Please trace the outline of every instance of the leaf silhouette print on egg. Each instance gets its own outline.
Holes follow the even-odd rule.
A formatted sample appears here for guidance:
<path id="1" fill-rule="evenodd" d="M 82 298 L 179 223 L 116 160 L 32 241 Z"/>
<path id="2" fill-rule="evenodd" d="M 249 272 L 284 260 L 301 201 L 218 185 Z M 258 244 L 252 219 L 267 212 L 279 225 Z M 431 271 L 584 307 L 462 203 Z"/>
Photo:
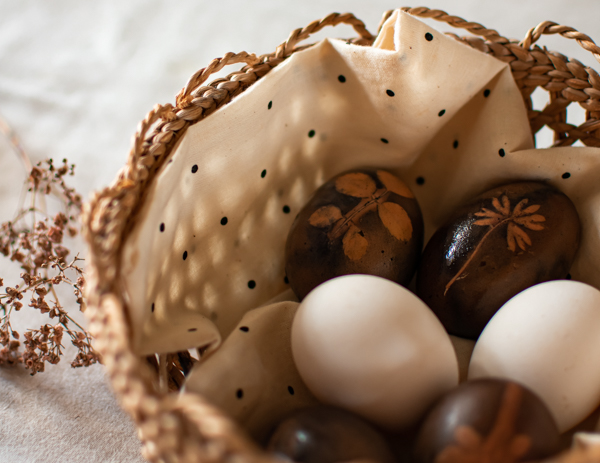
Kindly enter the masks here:
<path id="1" fill-rule="evenodd" d="M 310 224 L 319 228 L 323 228 L 335 223 L 338 224 L 327 234 L 331 242 L 343 234 L 342 242 L 345 255 L 352 260 L 358 260 L 366 253 L 368 242 L 357 223 L 361 216 L 376 207 L 382 223 L 395 238 L 405 241 L 409 241 L 413 230 L 411 220 L 405 210 L 398 204 L 385 201 L 391 192 L 407 198 L 414 198 L 413 194 L 404 183 L 385 171 L 377 171 L 377 175 L 385 187 L 378 190 L 376 184 L 370 176 L 360 172 L 343 175 L 336 180 L 335 187 L 338 192 L 361 199 L 360 203 L 343 217 L 340 209 L 334 205 L 323 206 L 312 214 L 309 220 Z"/>
<path id="2" fill-rule="evenodd" d="M 406 285 L 412 276 L 422 244 L 422 221 L 420 209 L 411 191 L 405 183 L 391 173 L 381 170 L 361 170 L 340 174 L 324 184 L 313 196 L 299 214 L 291 228 L 286 247 L 286 272 L 295 293 L 301 299 L 315 286 L 333 277 L 354 273 L 373 274 Z"/>

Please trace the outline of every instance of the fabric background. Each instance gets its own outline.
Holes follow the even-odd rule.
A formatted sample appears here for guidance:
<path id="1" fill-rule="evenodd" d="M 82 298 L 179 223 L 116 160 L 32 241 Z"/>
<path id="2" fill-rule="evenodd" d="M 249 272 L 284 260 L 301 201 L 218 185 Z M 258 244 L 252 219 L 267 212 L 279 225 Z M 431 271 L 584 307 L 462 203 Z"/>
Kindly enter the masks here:
<path id="1" fill-rule="evenodd" d="M 383 11 L 401 6 L 391 1 L 327 1 L 279 2 L 272 0 L 257 2 L 228 1 L 214 2 L 183 0 L 176 3 L 157 0 L 86 2 L 58 0 L 52 2 L 0 0 L 0 112 L 18 133 L 34 162 L 51 156 L 77 163 L 77 174 L 72 183 L 85 195 L 109 183 L 126 160 L 130 138 L 137 124 L 156 103 L 171 102 L 192 73 L 228 51 L 271 52 L 290 32 L 334 11 L 355 13 L 374 33 Z M 0 369 L 0 462 L 142 462 L 135 430 L 114 399 L 100 365 L 77 371 L 68 366 L 74 350 L 68 348 L 66 358 L 57 366 L 33 378 L 19 369 Z M 573 2 L 557 0 L 516 1 L 432 0 L 424 4 L 486 25 L 509 37 L 522 38 L 528 29 L 547 19 L 578 28 L 600 42 L 600 33 L 596 20 L 600 8 L 594 0 Z M 13 215 L 25 172 L 3 138 L 0 142 L 0 220 L 9 220 Z M 598 69 L 600 65 L 575 43 L 559 37 L 544 37 L 540 43 Z M 356 35 L 345 26 L 319 33 L 316 40 L 326 36 L 343 37 Z M 24 309 L 15 324 L 21 328 L 39 326 L 39 320 L 31 319 Z M 537 142 L 546 147 L 550 140 L 542 133 Z M 582 115 L 575 112 L 571 121 L 581 120 Z M 2 263 L 2 276 L 10 269 Z"/>

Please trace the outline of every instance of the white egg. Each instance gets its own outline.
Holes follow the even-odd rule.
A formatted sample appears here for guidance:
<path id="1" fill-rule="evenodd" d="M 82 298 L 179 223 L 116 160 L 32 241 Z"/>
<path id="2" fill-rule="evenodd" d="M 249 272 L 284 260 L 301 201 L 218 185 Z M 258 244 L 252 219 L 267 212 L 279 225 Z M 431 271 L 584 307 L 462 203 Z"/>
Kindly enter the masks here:
<path id="1" fill-rule="evenodd" d="M 574 281 L 561 280 L 546 282 L 532 287 L 514 296 L 496 313 L 485 328 L 476 344 L 469 367 L 469 378 L 500 377 L 515 380 L 525 385 L 538 394 L 545 402 L 554 416 L 561 432 L 565 431 L 580 422 L 600 404 L 600 291 L 586 284 Z"/>
<path id="2" fill-rule="evenodd" d="M 323 402 L 350 410 L 384 427 L 397 429 L 412 425 L 438 397 L 458 384 L 458 368 L 456 356 L 448 334 L 430 309 L 418 298 L 404 287 L 383 278 L 367 275 L 347 275 L 327 281 L 308 294 L 299 307 L 292 325 L 292 353 L 302 379 L 317 398 Z"/>

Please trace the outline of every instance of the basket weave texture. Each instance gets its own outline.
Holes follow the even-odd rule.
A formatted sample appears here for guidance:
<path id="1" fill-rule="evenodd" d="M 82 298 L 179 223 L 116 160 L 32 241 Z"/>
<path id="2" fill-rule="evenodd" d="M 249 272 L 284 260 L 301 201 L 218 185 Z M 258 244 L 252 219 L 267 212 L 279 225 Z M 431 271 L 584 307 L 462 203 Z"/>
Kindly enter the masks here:
<path id="1" fill-rule="evenodd" d="M 175 104 L 156 105 L 139 125 L 127 162 L 112 185 L 97 193 L 86 207 L 84 217 L 84 232 L 90 248 L 87 292 L 90 327 L 121 406 L 132 416 L 138 428 L 145 458 L 152 462 L 237 461 L 267 461 L 271 459 L 252 443 L 230 419 L 200 396 L 167 393 L 168 385 L 180 386 L 183 377 L 175 354 L 161 357 L 159 368 L 164 379 L 162 387 L 156 387 L 156 374 L 145 360 L 135 355 L 131 346 L 125 298 L 120 282 L 121 249 L 152 180 L 177 142 L 191 125 L 199 122 L 253 84 L 294 53 L 307 47 L 297 44 L 326 26 L 350 24 L 359 36 L 347 42 L 369 47 L 375 39 L 362 22 L 350 14 L 333 13 L 292 33 L 273 53 L 258 56 L 244 52 L 227 54 L 216 59 L 193 75 L 176 98 Z M 527 108 L 532 134 L 547 126 L 554 132 L 555 146 L 569 146 L 579 140 L 587 146 L 600 147 L 600 77 L 596 71 L 559 53 L 546 50 L 534 43 L 544 34 L 558 34 L 576 41 L 600 61 L 600 48 L 588 36 L 568 27 L 547 21 L 528 31 L 522 42 L 506 39 L 496 31 L 437 10 L 422 7 L 402 9 L 412 15 L 434 19 L 468 31 L 474 35 L 466 37 L 450 34 L 457 40 L 509 64 Z M 600 461 L 600 447 L 587 447 L 568 452 L 552 461 L 569 462 Z M 586 121 L 576 127 L 566 122 L 567 107 L 575 101 L 586 110 Z M 549 92 L 549 103 L 541 112 L 532 108 L 531 95 L 538 86 Z M 243 69 L 204 85 L 209 76 L 228 64 L 245 63 Z M 383 15 L 382 24 L 393 12 L 389 11 Z"/>

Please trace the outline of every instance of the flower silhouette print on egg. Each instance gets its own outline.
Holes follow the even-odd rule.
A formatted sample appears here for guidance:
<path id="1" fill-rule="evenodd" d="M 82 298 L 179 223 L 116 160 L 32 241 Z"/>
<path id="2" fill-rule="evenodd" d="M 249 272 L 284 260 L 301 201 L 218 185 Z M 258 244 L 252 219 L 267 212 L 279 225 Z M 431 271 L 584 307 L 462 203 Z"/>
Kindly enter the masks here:
<path id="1" fill-rule="evenodd" d="M 580 223 L 576 209 L 570 199 L 556 188 L 541 182 L 519 182 L 495 188 L 482 194 L 458 208 L 446 223 L 436 231 L 425 248 L 417 275 L 417 295 L 435 312 L 450 334 L 467 338 L 476 339 L 490 319 L 502 305 L 517 293 L 540 282 L 567 277 L 579 245 Z"/>

